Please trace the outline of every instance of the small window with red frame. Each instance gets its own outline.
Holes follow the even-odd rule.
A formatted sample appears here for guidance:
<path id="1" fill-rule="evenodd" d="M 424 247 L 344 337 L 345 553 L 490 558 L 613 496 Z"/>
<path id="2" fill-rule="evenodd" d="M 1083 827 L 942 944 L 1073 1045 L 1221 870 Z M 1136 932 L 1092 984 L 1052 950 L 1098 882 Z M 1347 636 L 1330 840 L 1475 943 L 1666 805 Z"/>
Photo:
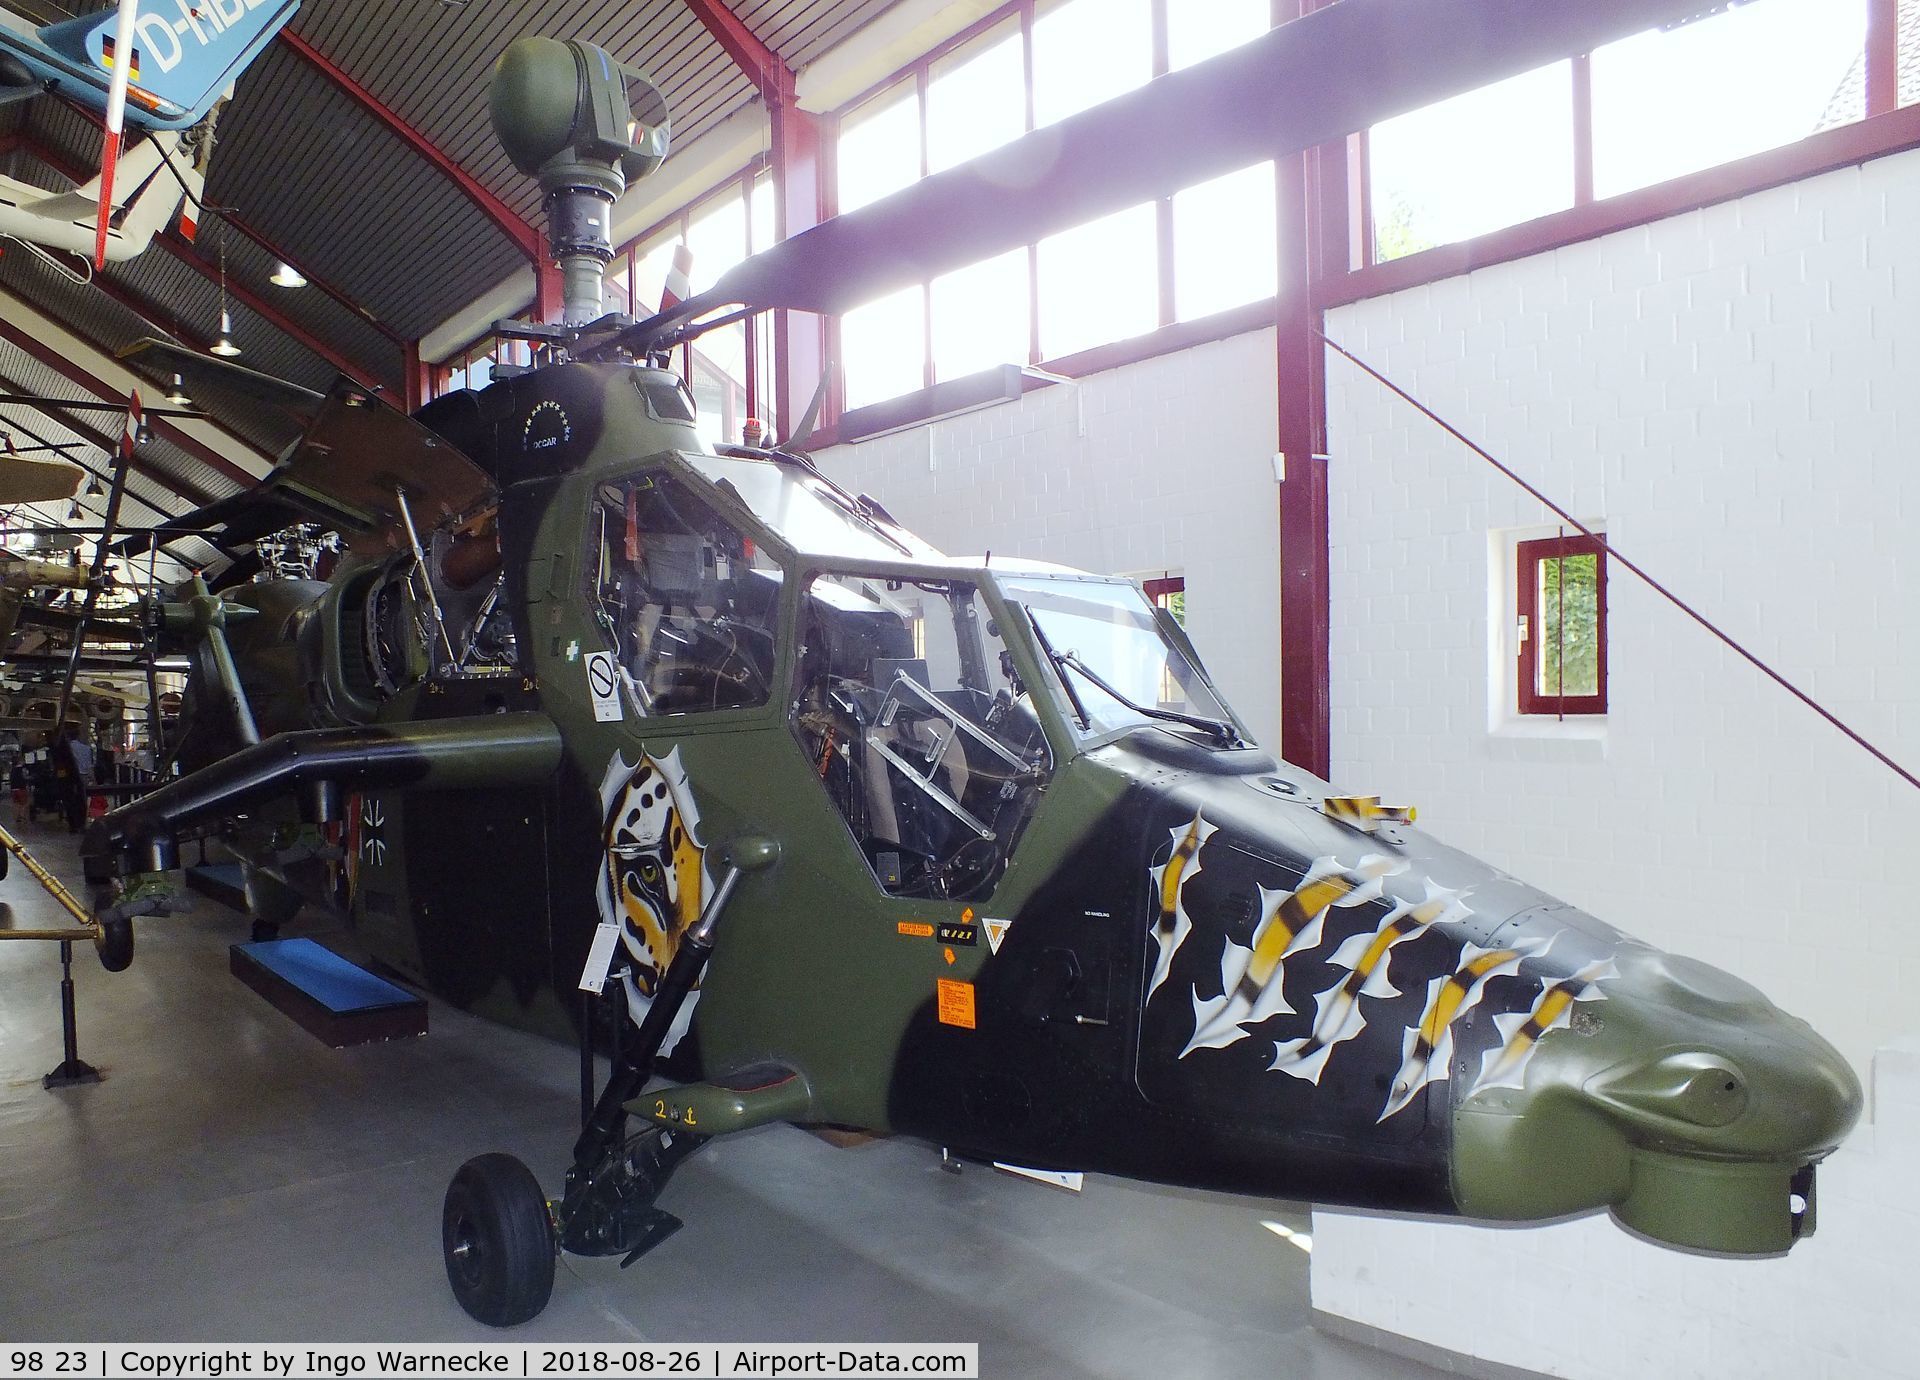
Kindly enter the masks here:
<path id="1" fill-rule="evenodd" d="M 1183 576 L 1171 575 L 1158 578 L 1145 579 L 1141 581 L 1142 591 L 1153 605 L 1167 609 L 1178 624 L 1185 626 L 1185 588 Z"/>
<path id="2" fill-rule="evenodd" d="M 1523 715 L 1599 715 L 1607 711 L 1607 618 L 1605 549 L 1598 540 L 1583 535 L 1519 542 L 1516 547 L 1518 635 L 1518 712 Z"/>

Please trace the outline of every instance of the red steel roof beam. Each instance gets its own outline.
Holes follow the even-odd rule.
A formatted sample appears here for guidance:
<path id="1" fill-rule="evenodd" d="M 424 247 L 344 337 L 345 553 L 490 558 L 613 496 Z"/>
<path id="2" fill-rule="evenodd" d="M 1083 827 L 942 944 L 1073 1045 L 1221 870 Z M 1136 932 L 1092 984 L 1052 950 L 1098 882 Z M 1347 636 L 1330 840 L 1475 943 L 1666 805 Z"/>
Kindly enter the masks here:
<path id="1" fill-rule="evenodd" d="M 278 39 L 443 175 L 482 212 L 530 259 L 538 262 L 543 252 L 541 237 L 531 224 L 517 214 L 428 138 L 293 30 L 282 29 Z"/>
<path id="2" fill-rule="evenodd" d="M 289 318 L 243 283 L 227 278 L 225 288 L 228 295 L 280 332 L 364 388 L 379 391 L 388 387 L 368 371 Z M 191 246 L 171 230 L 156 237 L 156 243 L 211 283 L 221 283 L 222 276 L 216 267 L 206 262 Z"/>
<path id="3" fill-rule="evenodd" d="M 67 452 L 101 445 L 88 437 L 71 443 L 54 443 L 36 426 L 15 420 L 0 419 L 0 427 L 27 437 L 35 444 L 52 448 L 64 459 L 103 481 L 111 481 L 110 472 L 88 462 L 76 460 Z M 135 469 L 151 478 L 175 495 L 203 507 L 208 500 L 195 500 L 172 479 L 145 462 L 135 459 Z M 124 496 L 166 519 L 177 516 L 128 488 Z M 78 431 L 65 417 L 56 415 L 44 406 L 36 404 L 21 404 L 65 429 Z M 107 450 L 109 462 L 118 446 L 117 437 L 112 445 L 101 447 Z"/>
<path id="4" fill-rule="evenodd" d="M 109 436 L 83 421 L 61 410 L 55 402 L 49 401 L 17 405 L 28 407 L 80 438 L 72 447 L 93 447 L 103 450 L 109 462 L 118 450 L 119 436 Z M 171 493 L 197 507 L 211 503 L 214 496 L 199 487 L 177 477 L 149 461 L 135 458 L 134 469 Z M 0 425 L 31 434 L 26 425 L 0 420 Z M 35 440 L 45 444 L 52 444 L 43 436 L 34 436 Z"/>
<path id="5" fill-rule="evenodd" d="M 397 346 L 404 347 L 408 340 L 402 333 L 384 322 L 343 290 L 301 264 L 285 250 L 230 210 L 211 212 L 223 223 L 293 270 L 306 280 L 308 285 L 334 301 Z"/>
<path id="6" fill-rule="evenodd" d="M 757 86 L 764 101 L 771 107 L 784 107 L 791 104 L 794 90 L 794 73 L 779 55 L 769 47 L 721 0 L 684 0 L 685 4 L 727 53 L 730 58 Z"/>

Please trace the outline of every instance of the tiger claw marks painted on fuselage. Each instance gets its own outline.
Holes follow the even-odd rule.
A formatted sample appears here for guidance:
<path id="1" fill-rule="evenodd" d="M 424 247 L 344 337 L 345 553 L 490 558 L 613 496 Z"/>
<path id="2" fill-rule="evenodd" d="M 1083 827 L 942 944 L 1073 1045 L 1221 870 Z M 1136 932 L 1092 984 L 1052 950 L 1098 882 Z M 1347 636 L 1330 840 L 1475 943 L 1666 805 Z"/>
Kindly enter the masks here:
<path id="1" fill-rule="evenodd" d="M 1835 1146 L 1859 1113 L 1859 1085 L 1838 1053 L 1750 988 L 1703 965 L 1665 956 L 1403 825 L 1388 836 L 1304 798 L 1271 824 L 1242 810 L 1190 805 L 1164 833 L 1145 880 L 1152 925 L 1139 1073 L 1150 1100 L 1221 1108 L 1345 1138 L 1385 1162 L 1437 1156 L 1444 1164 L 1454 1211 L 1490 1217 L 1535 1218 L 1607 1206 L 1629 1225 L 1675 1244 L 1754 1254 L 1784 1249 L 1812 1219 L 1792 1205 L 1811 1192 L 1809 1166 Z"/>

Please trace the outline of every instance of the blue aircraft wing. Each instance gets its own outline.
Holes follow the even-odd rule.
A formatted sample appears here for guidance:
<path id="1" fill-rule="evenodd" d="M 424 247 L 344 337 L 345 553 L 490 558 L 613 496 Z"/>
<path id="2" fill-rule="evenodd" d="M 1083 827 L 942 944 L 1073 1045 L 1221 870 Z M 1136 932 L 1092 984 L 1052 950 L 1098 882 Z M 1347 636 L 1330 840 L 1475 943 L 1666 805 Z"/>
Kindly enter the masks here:
<path id="1" fill-rule="evenodd" d="M 129 125 L 149 129 L 182 129 L 194 124 L 293 15 L 300 0 L 140 0 L 134 26 L 125 117 Z M 123 56 L 113 51 L 116 10 L 111 8 L 43 27 L 29 35 L 0 28 L 0 47 L 64 96 L 104 111 L 114 66 Z"/>

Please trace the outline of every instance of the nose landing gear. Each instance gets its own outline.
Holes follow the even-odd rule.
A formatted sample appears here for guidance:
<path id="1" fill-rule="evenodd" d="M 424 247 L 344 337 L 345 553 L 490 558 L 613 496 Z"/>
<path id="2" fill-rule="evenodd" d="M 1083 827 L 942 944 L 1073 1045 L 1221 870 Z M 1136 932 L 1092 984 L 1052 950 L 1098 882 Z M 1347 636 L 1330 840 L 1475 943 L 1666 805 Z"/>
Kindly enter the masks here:
<path id="1" fill-rule="evenodd" d="M 443 1248 L 449 1282 L 458 1302 L 473 1318 L 493 1326 L 510 1326 L 530 1320 L 544 1309 L 551 1295 L 555 1271 L 555 1238 L 548 1206 L 537 1180 L 523 1162 L 504 1153 L 487 1153 L 466 1161 L 451 1181 L 443 1206 Z"/>
<path id="2" fill-rule="evenodd" d="M 653 1206 L 679 1163 L 705 1143 L 708 1136 L 683 1129 L 695 1120 L 690 1114 L 672 1132 L 655 1125 L 630 1138 L 626 1132 L 628 1108 L 650 1079 L 661 1046 L 713 950 L 716 924 L 743 872 L 768 867 L 780 856 L 776 842 L 741 838 L 721 848 L 728 867 L 700 919 L 687 930 L 654 993 L 632 1049 L 619 1053 L 607 1084 L 591 1108 L 574 1149 L 563 1198 L 550 1206 L 530 1170 L 510 1154 L 490 1153 L 469 1160 L 452 1179 L 443 1207 L 443 1249 L 449 1281 L 460 1304 L 473 1318 L 493 1326 L 510 1326 L 530 1320 L 545 1307 L 551 1295 L 556 1255 L 561 1248 L 583 1255 L 622 1255 L 623 1268 L 679 1230 L 680 1220 Z M 582 1041 L 590 1039 L 590 1026 L 583 1026 Z"/>

